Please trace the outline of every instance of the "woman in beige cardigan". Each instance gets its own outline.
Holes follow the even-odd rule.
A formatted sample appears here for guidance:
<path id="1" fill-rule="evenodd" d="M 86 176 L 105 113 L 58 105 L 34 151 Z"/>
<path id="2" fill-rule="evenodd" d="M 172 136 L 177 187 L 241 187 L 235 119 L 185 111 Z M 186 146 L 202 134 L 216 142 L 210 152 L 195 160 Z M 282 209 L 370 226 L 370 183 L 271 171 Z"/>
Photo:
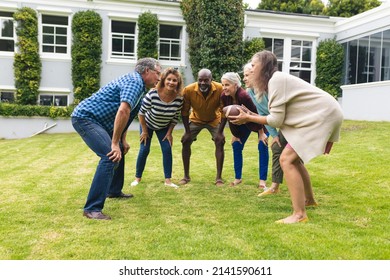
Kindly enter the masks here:
<path id="1" fill-rule="evenodd" d="M 293 214 L 276 222 L 289 224 L 308 221 L 305 206 L 316 205 L 314 198 L 309 174 L 304 164 L 320 154 L 329 153 L 332 143 L 338 141 L 343 115 L 339 104 L 330 94 L 290 74 L 279 72 L 277 68 L 277 57 L 270 51 L 261 51 L 254 55 L 251 62 L 253 68 L 251 77 L 259 100 L 262 94 L 268 94 L 269 102 L 268 106 L 270 114 L 266 116 L 241 111 L 240 115 L 236 117 L 229 117 L 233 123 L 238 124 L 249 122 L 255 122 L 279 128 L 288 142 L 281 155 L 280 160 L 292 201 Z"/>

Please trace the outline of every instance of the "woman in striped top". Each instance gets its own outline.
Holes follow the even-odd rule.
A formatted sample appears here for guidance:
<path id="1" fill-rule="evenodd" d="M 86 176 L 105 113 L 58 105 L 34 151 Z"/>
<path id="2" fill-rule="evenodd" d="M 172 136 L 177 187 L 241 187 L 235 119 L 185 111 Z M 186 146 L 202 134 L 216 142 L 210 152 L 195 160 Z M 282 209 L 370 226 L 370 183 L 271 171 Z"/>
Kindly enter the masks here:
<path id="1" fill-rule="evenodd" d="M 131 186 L 137 186 L 141 180 L 142 176 L 150 150 L 150 147 L 153 134 L 155 132 L 158 138 L 162 152 L 165 181 L 165 186 L 179 187 L 171 182 L 172 168 L 172 140 L 173 142 L 172 132 L 178 121 L 183 103 L 183 98 L 181 95 L 183 85 L 181 75 L 177 69 L 171 68 L 167 68 L 162 74 L 156 88 L 151 90 L 144 96 L 140 110 L 138 114 L 140 125 L 140 148 L 137 160 L 135 180 L 131 184 Z"/>

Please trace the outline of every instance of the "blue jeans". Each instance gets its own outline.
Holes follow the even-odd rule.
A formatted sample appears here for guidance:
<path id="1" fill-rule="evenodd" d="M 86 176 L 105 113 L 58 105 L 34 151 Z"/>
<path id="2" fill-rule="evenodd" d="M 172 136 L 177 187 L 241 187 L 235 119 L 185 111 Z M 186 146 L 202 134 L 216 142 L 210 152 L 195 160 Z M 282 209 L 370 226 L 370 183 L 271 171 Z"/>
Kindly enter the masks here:
<path id="1" fill-rule="evenodd" d="M 112 136 L 101 126 L 98 124 L 86 119 L 72 117 L 72 124 L 77 133 L 78 133 L 90 149 L 100 158 L 90 189 L 84 209 L 84 211 L 90 212 L 95 211 L 102 211 L 106 198 L 107 194 L 118 195 L 122 192 L 124 181 L 124 172 L 125 158 L 122 151 L 122 161 L 115 163 L 110 160 L 107 155 L 111 150 L 111 140 Z"/>
<path id="2" fill-rule="evenodd" d="M 245 125 L 239 125 L 240 134 L 244 136 L 240 138 L 241 142 L 235 141 L 232 145 L 233 151 L 234 163 L 235 179 L 242 179 L 243 157 L 242 152 L 246 142 L 251 132 Z M 260 180 L 267 180 L 268 169 L 269 155 L 268 147 L 261 140 L 258 144 L 259 158 L 259 176 Z"/>
<path id="3" fill-rule="evenodd" d="M 171 178 L 172 172 L 172 148 L 168 140 L 162 141 L 168 131 L 168 127 L 158 130 L 153 130 L 148 127 L 148 138 L 145 145 L 142 143 L 140 144 L 140 148 L 136 164 L 136 177 L 141 179 L 146 164 L 147 158 L 150 152 L 151 140 L 152 140 L 153 132 L 155 132 L 158 138 L 162 152 L 164 174 L 165 178 Z M 139 131 L 142 132 L 141 126 Z"/>

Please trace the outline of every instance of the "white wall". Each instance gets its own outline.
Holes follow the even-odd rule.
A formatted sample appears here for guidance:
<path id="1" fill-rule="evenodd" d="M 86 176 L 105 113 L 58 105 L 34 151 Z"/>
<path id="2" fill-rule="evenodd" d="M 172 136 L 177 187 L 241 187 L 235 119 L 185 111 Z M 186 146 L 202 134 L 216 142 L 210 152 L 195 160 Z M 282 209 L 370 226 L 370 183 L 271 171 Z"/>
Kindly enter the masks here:
<path id="1" fill-rule="evenodd" d="M 55 124 L 56 125 L 49 129 L 44 133 L 68 133 L 75 132 L 71 124 L 70 119 L 54 119 L 42 117 L 4 117 L 0 116 L 0 139 L 15 139 L 26 138 L 32 136 L 37 133 Z"/>
<path id="2" fill-rule="evenodd" d="M 383 81 L 381 82 L 375 82 L 363 84 L 348 85 L 342 86 L 342 106 L 345 119 L 354 120 L 379 121 L 390 121 L 390 81 Z"/>

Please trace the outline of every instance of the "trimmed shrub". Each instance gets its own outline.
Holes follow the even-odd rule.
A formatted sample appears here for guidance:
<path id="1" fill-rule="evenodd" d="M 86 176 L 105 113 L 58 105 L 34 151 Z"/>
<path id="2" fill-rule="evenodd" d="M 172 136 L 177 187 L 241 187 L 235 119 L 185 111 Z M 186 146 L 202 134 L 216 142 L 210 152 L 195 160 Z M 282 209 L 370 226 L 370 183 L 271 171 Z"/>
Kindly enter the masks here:
<path id="1" fill-rule="evenodd" d="M 187 27 L 187 31 L 189 35 L 189 50 L 190 60 L 194 78 L 196 78 L 198 71 L 202 68 L 207 68 L 212 71 L 214 80 L 219 81 L 224 72 L 233 71 L 237 72 L 241 71 L 243 60 L 243 45 L 244 7 L 241 0 L 218 0 L 214 1 L 202 0 L 182 0 L 181 7 Z"/>
<path id="2" fill-rule="evenodd" d="M 0 103 L 0 116 L 25 116 L 29 117 L 34 116 L 38 116 L 54 118 L 63 117 L 69 117 L 73 111 L 74 107 L 73 106 L 63 107 L 48 106 L 32 105 L 8 104 L 10 103 Z"/>
<path id="3" fill-rule="evenodd" d="M 251 60 L 252 56 L 256 53 L 260 51 L 264 50 L 265 46 L 264 40 L 261 38 L 255 37 L 257 38 L 246 39 L 243 43 L 243 64 L 245 64 Z"/>
<path id="4" fill-rule="evenodd" d="M 159 35 L 159 26 L 158 19 L 157 15 L 153 14 L 149 11 L 139 15 L 138 20 L 138 27 L 139 31 L 138 38 L 137 57 L 139 58 L 150 57 L 157 59 L 158 57 L 158 46 L 157 46 Z"/>
<path id="5" fill-rule="evenodd" d="M 41 62 L 39 54 L 38 31 L 38 25 L 37 14 L 33 9 L 26 7 L 19 9 L 14 13 L 14 18 L 17 22 L 16 30 L 18 51 L 15 55 L 14 60 L 14 70 L 16 94 L 16 102 L 20 104 L 36 104 L 39 91 L 38 91 L 41 79 Z"/>
<path id="6" fill-rule="evenodd" d="M 326 91 L 335 97 L 341 96 L 341 89 L 343 73 L 344 57 L 344 49 L 341 44 L 337 43 L 335 39 L 327 39 L 320 42 L 317 49 L 316 60 L 316 69 L 317 75 L 315 80 L 316 86 Z"/>
<path id="7" fill-rule="evenodd" d="M 99 14 L 93 11 L 87 10 L 89 11 L 81 11 L 76 13 L 73 18 L 72 23 L 73 42 L 72 43 L 72 81 L 73 81 L 75 104 L 90 96 L 97 91 L 100 87 L 101 53 L 102 55 L 102 20 Z"/>

